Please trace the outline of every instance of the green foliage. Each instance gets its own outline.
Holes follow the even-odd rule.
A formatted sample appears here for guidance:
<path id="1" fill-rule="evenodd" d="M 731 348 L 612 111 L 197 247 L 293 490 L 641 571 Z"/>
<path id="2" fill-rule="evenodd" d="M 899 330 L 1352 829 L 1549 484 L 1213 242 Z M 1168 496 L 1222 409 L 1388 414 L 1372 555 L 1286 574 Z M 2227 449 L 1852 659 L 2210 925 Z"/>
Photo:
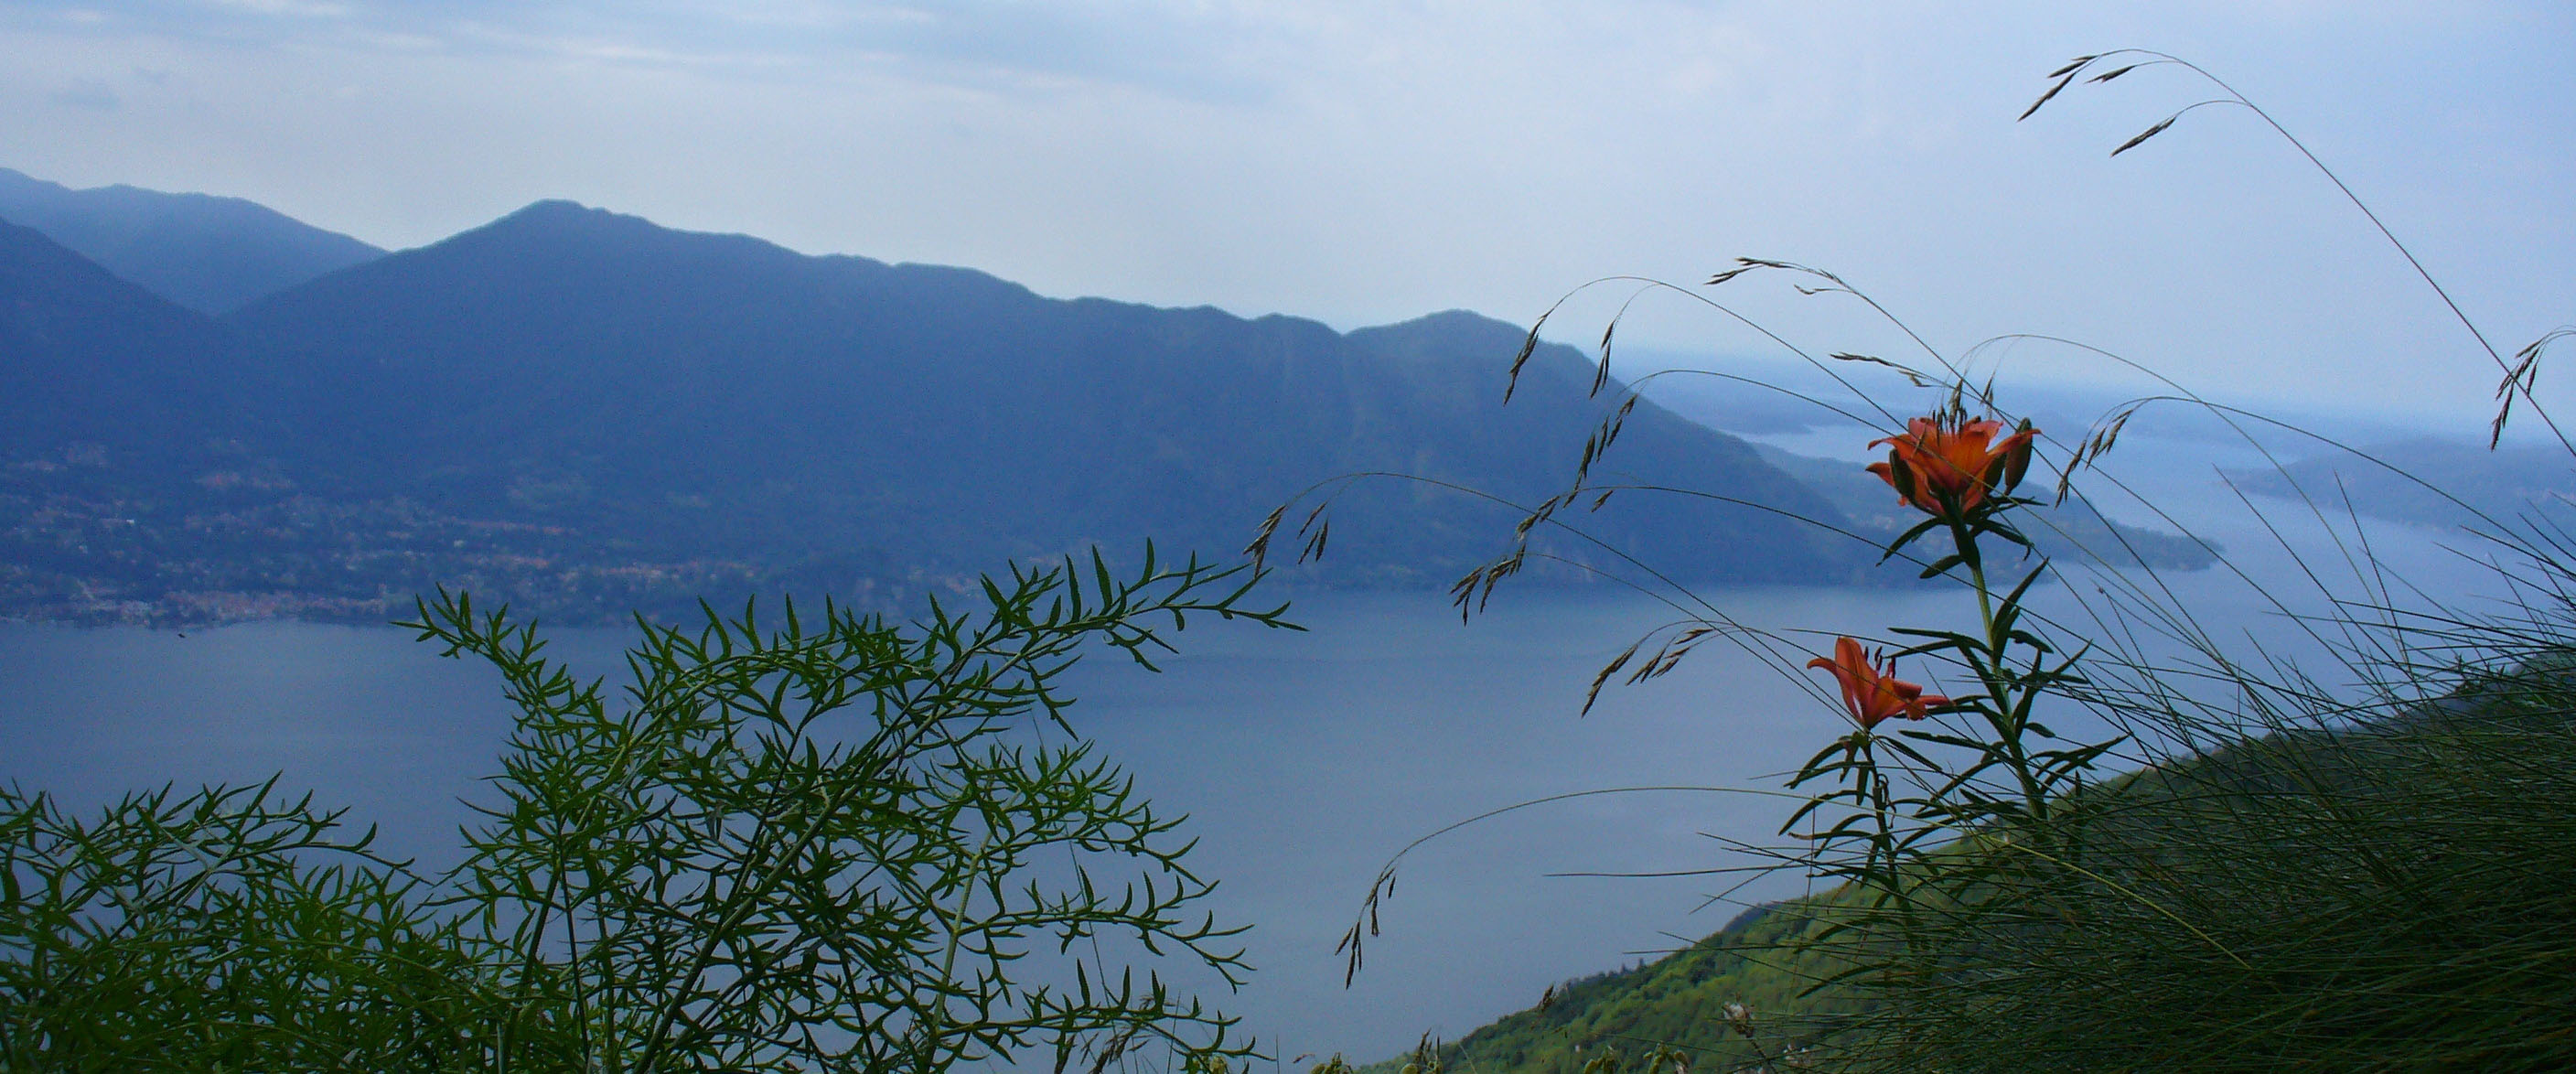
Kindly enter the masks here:
<path id="1" fill-rule="evenodd" d="M 12 1070 L 295 1069 L 468 1070 L 487 1065 L 476 1028 L 503 1016 L 511 1004 L 488 969 L 498 951 L 427 912 L 418 879 L 367 851 L 367 838 L 338 839 L 339 816 L 278 795 L 272 782 L 258 786 L 130 795 L 90 820 L 74 819 L 46 795 L 0 789 L 0 1065 Z"/>
<path id="2" fill-rule="evenodd" d="M 2055 840 L 2083 852 L 2070 880 L 2042 889 L 1993 885 L 1973 903 L 1923 917 L 1925 944 L 1887 998 L 1878 1044 L 1860 1053 L 1881 1069 L 1907 1069 L 1904 1055 L 1935 1056 L 1946 1069 L 2004 1071 L 2181 1068 L 2200 1070 L 2558 1070 L 2576 1062 L 2576 1039 L 2563 1016 L 2576 1002 L 2567 936 L 2576 935 L 2575 745 L 2568 737 L 2576 696 L 2564 674 L 2533 665 L 2452 695 L 2451 704 L 2337 729 L 2275 733 L 2198 760 L 2149 771 L 2062 817 Z"/>
<path id="3" fill-rule="evenodd" d="M 1857 884 L 1749 912 L 1700 943 L 1640 968 L 1577 981 L 1443 1049 L 1450 1068 L 1500 1074 L 1571 1074 L 1608 1049 L 1680 1048 L 1699 1070 L 1747 1070 L 1765 1063 L 1848 1070 L 2563 1070 L 2576 1063 L 2576 1036 L 2562 1014 L 2576 1005 L 2567 938 L 2576 928 L 2576 682 L 2566 674 L 2576 650 L 2563 647 L 2471 679 L 2438 701 L 2335 730 L 2272 733 L 2107 782 L 2057 803 L 2058 841 L 2082 849 L 2077 882 L 1987 871 L 1955 900 L 1915 902 L 1908 948 L 1898 914 Z M 1759 1033 L 1748 1040 L 1729 1032 L 1726 1003 L 1751 1010 Z M 1981 849 L 1968 845 L 1930 856 L 1917 869 L 1949 869 Z"/>
<path id="4" fill-rule="evenodd" d="M 1840 890 L 1811 899 L 1748 910 L 1721 930 L 1688 947 L 1642 966 L 1584 978 L 1549 990 L 1536 1007 L 1504 1017 L 1436 1051 L 1446 1070 L 1526 1074 L 1570 1074 L 1599 1069 L 1645 1072 L 1681 1059 L 1694 1070 L 1730 1070 L 1794 1057 L 1862 1012 L 1864 1000 L 1848 987 L 1814 987 L 1848 968 L 1848 963 L 1812 942 L 1815 936 L 1848 902 L 1849 892 Z M 1399 1074 L 1400 1060 L 1370 1066 L 1370 1074 Z"/>
<path id="5" fill-rule="evenodd" d="M 1012 1054 L 1108 1055 L 1152 1041 L 1199 1060 L 1247 1053 L 1226 1016 L 1165 986 L 1157 958 L 1239 984 L 1246 969 L 1227 929 L 1195 909 L 1213 885 L 1184 866 L 1188 845 L 1122 774 L 1070 733 L 1055 677 L 1104 643 L 1146 665 L 1192 612 L 1286 627 L 1281 611 L 1250 608 L 1237 571 L 1155 565 L 1150 549 L 1137 576 L 1121 580 L 1102 561 L 986 579 L 975 615 L 936 608 L 910 630 L 827 607 L 821 616 L 708 616 L 696 631 L 647 626 L 623 706 L 546 658 L 536 629 L 443 593 L 410 623 L 424 638 L 495 665 L 521 714 L 482 822 L 466 833 L 468 859 L 449 874 L 424 879 L 334 837 L 338 816 L 276 799 L 272 786 L 131 797 L 93 824 L 71 821 L 42 796 L 0 798 L 7 906 L 0 930 L 0 1037 L 10 1069 L 940 1070 Z M 1151 955 L 1140 972 L 1107 964 L 1103 941 Z"/>

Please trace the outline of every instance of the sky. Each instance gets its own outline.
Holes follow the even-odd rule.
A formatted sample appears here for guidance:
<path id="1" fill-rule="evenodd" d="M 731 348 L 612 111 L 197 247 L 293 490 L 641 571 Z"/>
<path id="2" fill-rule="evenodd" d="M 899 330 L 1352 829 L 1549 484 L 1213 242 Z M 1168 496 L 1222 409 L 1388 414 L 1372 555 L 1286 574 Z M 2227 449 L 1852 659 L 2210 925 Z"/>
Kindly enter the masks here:
<path id="1" fill-rule="evenodd" d="M 1150 0 L 1056 2 L 152 0 L 0 3 L 0 165 L 77 187 L 115 183 L 239 196 L 389 248 L 425 244 L 545 197 L 571 198 L 687 229 L 751 233 L 801 251 L 973 266 L 1051 294 L 1307 316 L 1344 329 L 1463 307 L 1524 324 L 1598 277 L 1667 280 L 1624 314 L 1619 338 L 1713 367 L 1779 348 L 1706 304 L 1714 300 L 1810 349 L 1923 360 L 1905 335 L 1849 295 L 1802 296 L 1778 273 L 1696 287 L 1740 255 L 1831 269 L 1949 358 L 2008 332 L 2064 336 L 2119 354 L 2222 398 L 2350 405 L 2470 430 L 2488 408 L 2498 368 L 2407 263 L 2298 151 L 2244 108 L 2206 107 L 2116 160 L 2113 146 L 2216 89 L 2180 66 L 2072 88 L 2026 122 L 2015 119 L 2070 56 L 2136 46 L 2190 58 L 2264 107 L 2359 192 L 2505 354 L 2576 317 L 2576 12 L 2558 2 L 1775 3 Z M 2062 346 L 2022 345 L 1977 353 L 2001 377 L 2131 382 L 2108 361 Z M 1550 332 L 1593 340 L 1634 287 L 1583 289 Z"/>

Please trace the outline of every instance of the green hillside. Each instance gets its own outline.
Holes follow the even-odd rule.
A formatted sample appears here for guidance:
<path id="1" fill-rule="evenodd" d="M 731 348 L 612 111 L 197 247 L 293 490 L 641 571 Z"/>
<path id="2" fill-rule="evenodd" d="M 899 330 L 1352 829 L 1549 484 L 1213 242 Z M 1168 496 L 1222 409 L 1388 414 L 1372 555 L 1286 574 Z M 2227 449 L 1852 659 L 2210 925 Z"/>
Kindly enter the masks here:
<path id="1" fill-rule="evenodd" d="M 2576 897 L 2576 743 L 2576 687 L 2563 648 L 2470 681 L 2441 699 L 2331 729 L 2280 730 L 2101 784 L 2070 804 L 2061 834 L 2085 850 L 2077 882 L 2037 895 L 1988 883 L 1919 915 L 1920 955 L 1882 962 L 1907 978 L 1896 984 L 1874 974 L 1809 989 L 1853 968 L 1858 951 L 1898 953 L 1888 912 L 1865 910 L 1849 889 L 1754 909 L 1692 947 L 1642 967 L 1573 981 L 1540 1006 L 1505 1017 L 1441 1048 L 1445 1070 L 1505 1074 L 1645 1069 L 1640 1059 L 1658 1048 L 1679 1048 L 1695 1070 L 1759 1069 L 1791 1058 L 1819 1069 L 1914 1070 L 1929 1059 L 1950 1070 L 2562 1070 L 2576 1067 Z M 1750 1013 L 1751 1039 L 1730 1028 L 1729 1003 Z M 1822 923 L 1838 918 L 1865 926 L 1829 935 Z M 1394 1074 L 1405 1058 L 1367 1068 Z"/>
<path id="2" fill-rule="evenodd" d="M 1808 986 L 1848 967 L 1845 961 L 1812 947 L 1822 926 L 1817 910 L 1834 906 L 1833 895 L 1753 908 L 1693 946 L 1642 966 L 1578 979 L 1551 991 L 1542 1005 L 1507 1016 L 1443 1048 L 1443 1061 L 1457 1071 L 1576 1072 L 1597 1061 L 1633 1060 L 1659 1048 L 1679 1048 L 1697 1068 L 1721 1070 L 1779 1059 L 1784 1050 L 1804 1047 L 1862 1011 L 1866 1003 L 1852 989 L 1832 988 L 1807 995 Z M 1740 1005 L 1755 1031 L 1750 1039 L 1730 1029 L 1730 1004 Z M 1399 1074 L 1410 1056 L 1362 1067 L 1369 1074 Z"/>

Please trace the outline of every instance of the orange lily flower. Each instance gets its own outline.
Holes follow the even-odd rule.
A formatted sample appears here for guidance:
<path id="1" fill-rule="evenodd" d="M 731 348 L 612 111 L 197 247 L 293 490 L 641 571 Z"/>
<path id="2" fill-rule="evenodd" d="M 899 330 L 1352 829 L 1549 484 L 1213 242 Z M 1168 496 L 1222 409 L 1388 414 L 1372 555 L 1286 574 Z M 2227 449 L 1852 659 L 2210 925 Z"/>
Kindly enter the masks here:
<path id="1" fill-rule="evenodd" d="M 1951 698 L 1939 695 L 1923 695 L 1921 686 L 1893 678 L 1893 658 L 1872 661 L 1859 641 L 1848 636 L 1837 639 L 1833 658 L 1815 657 L 1806 666 L 1830 670 L 1840 684 L 1845 704 L 1852 718 L 1865 730 L 1895 715 L 1918 721 L 1926 717 L 1928 708 L 1951 705 Z"/>
<path id="2" fill-rule="evenodd" d="M 1961 512 L 1973 511 L 1991 496 L 2008 494 L 2021 481 L 2028 464 L 2032 440 L 2038 432 L 2025 421 L 2016 432 L 1996 443 L 1993 438 L 2004 428 L 2001 422 L 1989 419 L 1963 420 L 1963 416 L 1952 414 L 1911 419 L 1906 433 L 1873 441 L 1870 446 L 1889 445 L 1889 460 L 1866 467 L 1899 491 L 1901 501 L 1934 516 L 1946 514 L 1945 497 Z"/>

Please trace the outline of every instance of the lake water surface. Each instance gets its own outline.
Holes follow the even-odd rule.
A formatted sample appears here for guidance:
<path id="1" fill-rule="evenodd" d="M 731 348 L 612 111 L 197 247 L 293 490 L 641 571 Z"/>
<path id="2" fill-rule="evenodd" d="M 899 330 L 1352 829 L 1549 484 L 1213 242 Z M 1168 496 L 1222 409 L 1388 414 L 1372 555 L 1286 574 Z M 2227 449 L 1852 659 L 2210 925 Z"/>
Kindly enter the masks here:
<path id="1" fill-rule="evenodd" d="M 1705 880 L 1548 879 L 1552 871 L 1665 871 L 1727 863 L 1701 832 L 1758 838 L 1782 811 L 1777 799 L 1680 792 L 1592 797 L 1494 819 L 1429 844 L 1410 861 L 1363 975 L 1346 991 L 1334 946 L 1381 862 L 1408 840 L 1480 811 L 1544 795 L 1635 784 L 1768 787 L 1841 728 L 1798 684 L 1725 652 L 1649 687 L 1613 692 L 1589 718 L 1576 717 L 1589 676 L 1637 634 L 1671 618 L 1669 609 L 1604 594 L 1527 591 L 1464 627 L 1439 594 L 1327 594 L 1297 602 L 1305 634 L 1193 625 L 1159 676 L 1102 656 L 1077 669 L 1075 724 L 1129 770 L 1159 807 L 1192 813 L 1196 870 L 1223 881 L 1213 906 L 1222 921 L 1250 923 L 1254 984 L 1233 1002 L 1262 1037 L 1291 1050 L 1387 1055 L 1426 1029 L 1455 1035 L 1534 1000 L 1548 983 L 1622 964 L 1723 924 L 1731 907 L 1693 911 L 1713 885 Z M 392 629 L 270 623 L 188 632 L 0 626 L 0 776 L 86 804 L 162 783 L 251 782 L 284 772 L 283 784 L 380 826 L 386 848 L 433 864 L 453 858 L 454 834 L 508 735 L 510 714 L 489 669 L 449 660 Z M 1797 607 L 1820 621 L 1886 616 L 1887 594 L 1782 591 L 1739 596 L 1767 608 Z M 558 632 L 576 665 L 606 671 L 627 638 L 617 630 Z M 1757 894 L 1774 898 L 1797 888 L 1774 883 Z"/>
<path id="2" fill-rule="evenodd" d="M 1587 797 L 1508 814 L 1435 840 L 1410 858 L 1365 970 L 1348 990 L 1333 948 L 1382 860 L 1415 837 L 1482 811 L 1537 797 L 1608 787 L 1658 785 L 1766 789 L 1844 728 L 1813 682 L 1720 644 L 1659 682 L 1611 691 L 1588 719 L 1576 716 L 1591 673 L 1640 634 L 1673 619 L 1672 609 L 1632 594 L 1506 588 L 1488 614 L 1463 625 L 1439 593 L 1325 594 L 1297 598 L 1298 634 L 1195 622 L 1158 676 L 1100 657 L 1078 669 L 1075 718 L 1163 809 L 1193 814 L 1196 869 L 1223 882 L 1213 907 L 1221 921 L 1250 924 L 1254 983 L 1225 1004 L 1281 1056 L 1342 1050 L 1361 1060 L 1391 1055 L 1425 1030 L 1452 1036 L 1535 1001 L 1547 984 L 1633 962 L 1719 927 L 1743 902 L 1797 893 L 1804 881 L 1777 875 L 1713 904 L 1725 878 L 1550 877 L 1565 872 L 1661 872 L 1743 864 L 1710 837 L 1765 840 L 1787 808 L 1777 797 L 1675 790 Z M 454 834 L 509 731 L 497 677 L 388 629 L 273 623 L 188 632 L 0 626 L 0 777 L 86 804 L 162 783 L 282 780 L 381 828 L 386 847 L 436 863 L 453 857 Z M 1960 621 L 1971 609 L 1956 593 L 1764 588 L 1713 593 L 1710 600 L 1748 623 L 1773 628 L 1864 634 L 1893 625 Z M 2376 528 L 2374 550 L 2448 597 L 2493 587 L 2491 574 L 2443 550 L 2463 536 L 2390 525 Z M 2179 581 L 2186 600 L 2221 632 L 2287 645 L 2283 619 L 2223 572 L 2200 572 Z M 2217 507 L 2199 517 L 2263 578 L 2291 576 L 2254 520 Z M 558 650 L 596 673 L 620 667 L 621 630 L 556 631 Z M 2086 587 L 2056 587 L 2041 599 L 2061 613 Z"/>

